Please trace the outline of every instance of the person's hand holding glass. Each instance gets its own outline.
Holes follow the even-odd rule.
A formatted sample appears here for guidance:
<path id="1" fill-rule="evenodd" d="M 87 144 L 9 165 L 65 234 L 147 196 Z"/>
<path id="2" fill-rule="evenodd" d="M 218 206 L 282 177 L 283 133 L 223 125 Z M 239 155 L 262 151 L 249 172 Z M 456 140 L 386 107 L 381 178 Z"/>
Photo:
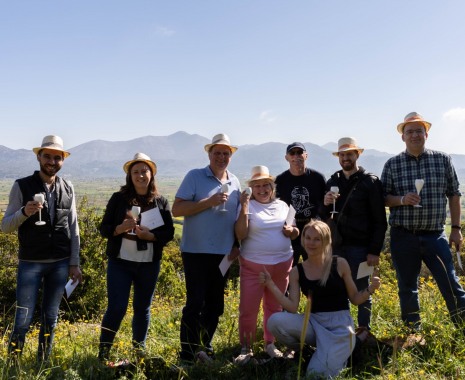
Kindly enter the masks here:
<path id="1" fill-rule="evenodd" d="M 220 192 L 224 194 L 228 193 L 229 188 L 227 183 L 223 183 L 221 187 Z M 226 204 L 227 198 L 223 204 L 222 208 L 219 210 L 222 212 L 227 212 L 226 206 L 225 206 Z"/>

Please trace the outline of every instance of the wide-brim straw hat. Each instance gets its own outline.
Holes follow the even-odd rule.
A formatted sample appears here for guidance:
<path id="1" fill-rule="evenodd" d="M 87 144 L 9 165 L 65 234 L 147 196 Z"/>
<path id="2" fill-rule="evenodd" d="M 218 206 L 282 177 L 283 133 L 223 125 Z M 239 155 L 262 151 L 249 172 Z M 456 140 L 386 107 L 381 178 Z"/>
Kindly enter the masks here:
<path id="1" fill-rule="evenodd" d="M 236 150 L 237 152 L 238 147 L 234 146 L 231 145 L 230 140 L 228 135 L 221 133 L 214 136 L 211 143 L 204 146 L 205 152 L 209 152 L 211 148 L 215 145 L 223 145 L 228 146 L 233 154 Z"/>
<path id="2" fill-rule="evenodd" d="M 129 169 L 131 165 L 137 162 L 143 162 L 147 164 L 151 169 L 154 176 L 157 172 L 157 168 L 156 163 L 152 161 L 148 155 L 139 152 L 135 154 L 133 159 L 129 161 L 128 161 L 123 165 L 123 169 L 125 173 L 128 173 Z"/>
<path id="3" fill-rule="evenodd" d="M 351 137 L 344 137 L 339 139 L 338 144 L 338 151 L 331 153 L 335 156 L 338 156 L 340 152 L 344 152 L 353 150 L 358 151 L 359 155 L 360 154 L 365 150 L 362 148 L 358 147 L 357 143 L 355 139 Z"/>
<path id="4" fill-rule="evenodd" d="M 48 135 L 43 138 L 41 146 L 33 148 L 32 151 L 36 154 L 37 154 L 43 149 L 49 149 L 59 151 L 63 153 L 63 157 L 65 158 L 69 156 L 70 152 L 65 151 L 63 147 L 63 141 L 61 137 L 54 135 Z"/>
<path id="5" fill-rule="evenodd" d="M 257 165 L 259 166 L 254 166 L 251 170 L 251 178 L 247 180 L 248 185 L 249 184 L 254 181 L 265 179 L 272 181 L 270 182 L 274 182 L 274 177 L 270 175 L 268 167 L 261 165 Z"/>
<path id="6" fill-rule="evenodd" d="M 403 130 L 406 124 L 411 123 L 418 122 L 424 125 L 426 132 L 430 132 L 429 131 L 432 125 L 431 123 L 426 121 L 421 115 L 416 112 L 412 112 L 408 114 L 404 117 L 404 122 L 401 123 L 397 125 L 397 129 L 399 133 L 403 134 Z"/>

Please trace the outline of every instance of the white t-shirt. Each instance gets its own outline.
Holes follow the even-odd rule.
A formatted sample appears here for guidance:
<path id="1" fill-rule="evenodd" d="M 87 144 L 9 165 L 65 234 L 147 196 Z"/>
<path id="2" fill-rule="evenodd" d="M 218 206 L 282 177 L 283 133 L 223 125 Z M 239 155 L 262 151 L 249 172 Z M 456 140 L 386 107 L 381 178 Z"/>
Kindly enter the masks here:
<path id="1" fill-rule="evenodd" d="M 286 220 L 289 209 L 288 205 L 284 202 L 276 199 L 270 203 L 263 204 L 255 200 L 249 201 L 249 216 L 248 237 L 241 242 L 241 256 L 246 259 L 255 263 L 262 264 L 275 264 L 283 262 L 294 256 L 290 238 L 284 236 L 282 230 Z"/>
<path id="2" fill-rule="evenodd" d="M 121 248 L 118 257 L 125 260 L 137 262 L 153 262 L 153 244 L 149 242 L 147 245 L 147 249 L 139 251 L 137 249 L 137 242 L 135 241 L 123 238 Z"/>

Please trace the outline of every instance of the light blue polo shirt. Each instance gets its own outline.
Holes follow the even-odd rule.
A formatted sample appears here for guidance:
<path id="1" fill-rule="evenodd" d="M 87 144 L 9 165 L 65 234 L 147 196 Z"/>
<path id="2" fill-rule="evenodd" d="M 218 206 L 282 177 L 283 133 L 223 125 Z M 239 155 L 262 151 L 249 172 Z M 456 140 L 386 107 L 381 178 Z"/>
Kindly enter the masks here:
<path id="1" fill-rule="evenodd" d="M 228 196 L 228 200 L 225 205 L 227 212 L 221 211 L 223 204 L 213 207 L 191 216 L 184 217 L 184 221 L 181 248 L 181 252 L 219 254 L 229 254 L 234 242 L 234 226 L 238 209 L 240 205 L 240 195 L 241 191 L 239 181 L 235 175 L 227 171 L 228 179 L 227 183 L 229 187 Z M 216 193 L 220 192 L 222 184 L 214 175 L 209 166 L 199 169 L 194 169 L 188 172 L 182 182 L 176 194 L 176 197 L 187 201 L 197 201 L 207 198 Z"/>

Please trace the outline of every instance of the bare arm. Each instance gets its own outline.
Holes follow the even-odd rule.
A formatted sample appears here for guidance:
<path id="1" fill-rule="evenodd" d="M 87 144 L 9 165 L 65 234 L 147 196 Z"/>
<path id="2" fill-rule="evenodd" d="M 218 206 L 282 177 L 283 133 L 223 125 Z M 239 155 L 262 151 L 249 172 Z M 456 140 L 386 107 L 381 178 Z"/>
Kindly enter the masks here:
<path id="1" fill-rule="evenodd" d="M 451 224 L 460 226 L 461 218 L 461 211 L 460 196 L 456 195 L 448 197 L 451 220 Z M 461 229 L 456 228 L 452 228 L 449 238 L 449 244 L 450 246 L 454 245 L 457 251 L 460 251 L 463 238 L 462 236 Z"/>
<path id="2" fill-rule="evenodd" d="M 356 286 L 353 280 L 348 262 L 342 258 L 338 258 L 337 262 L 338 266 L 338 272 L 343 279 L 346 287 L 348 297 L 351 303 L 355 305 L 359 305 L 368 300 L 370 296 L 374 291 L 380 287 L 380 280 L 378 276 L 378 273 L 374 273 L 372 277 L 371 284 L 366 288 L 358 291 Z"/>
<path id="3" fill-rule="evenodd" d="M 249 200 L 250 196 L 243 191 L 240 198 L 241 208 L 238 218 L 235 224 L 235 233 L 237 240 L 241 240 L 245 239 L 248 235 L 248 220 L 249 204 Z"/>
<path id="4" fill-rule="evenodd" d="M 259 273 L 260 279 L 260 283 L 264 284 L 272 293 L 276 299 L 282 306 L 286 310 L 293 313 L 296 313 L 298 309 L 300 298 L 300 294 L 299 277 L 297 267 L 294 267 L 291 271 L 289 277 L 289 293 L 287 298 L 281 291 L 274 283 L 269 274 L 264 267 L 264 272 Z"/>

